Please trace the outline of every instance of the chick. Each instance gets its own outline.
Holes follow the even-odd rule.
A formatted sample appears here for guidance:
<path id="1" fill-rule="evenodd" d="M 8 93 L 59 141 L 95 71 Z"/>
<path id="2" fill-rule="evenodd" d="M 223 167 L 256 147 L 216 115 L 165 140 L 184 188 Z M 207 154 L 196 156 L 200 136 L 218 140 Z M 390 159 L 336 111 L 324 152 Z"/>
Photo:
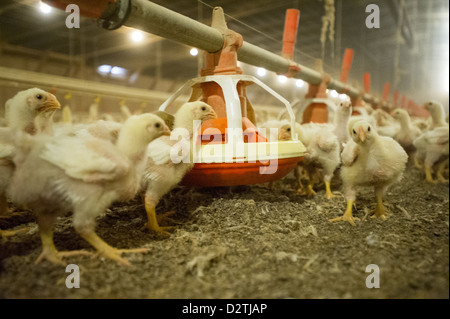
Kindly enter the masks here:
<path id="1" fill-rule="evenodd" d="M 129 265 L 128 261 L 120 256 L 125 252 L 145 252 L 145 250 L 129 250 L 115 249 L 103 241 L 95 232 L 95 218 L 99 216 L 115 201 L 131 200 L 138 192 L 145 162 L 145 154 L 148 143 L 162 135 L 170 132 L 162 120 L 155 115 L 145 114 L 140 116 L 132 116 L 122 125 L 116 145 L 104 140 L 91 137 L 55 136 L 40 135 L 35 137 L 20 135 L 16 138 L 17 148 L 14 160 L 16 167 L 9 189 L 10 198 L 16 205 L 32 209 L 37 218 L 43 250 L 37 261 L 45 259 L 58 264 L 64 264 L 62 257 L 87 253 L 82 251 L 58 252 L 53 242 L 52 226 L 58 215 L 71 211 L 73 212 L 73 224 L 77 232 L 98 251 L 100 255 L 114 260 L 123 265 Z"/>
<path id="2" fill-rule="evenodd" d="M 395 109 L 392 113 L 393 118 L 397 120 L 400 124 L 400 129 L 393 138 L 405 149 L 406 152 L 410 153 L 414 151 L 415 149 L 413 145 L 413 142 L 421 133 L 420 129 L 412 124 L 410 117 L 407 111 L 403 109 Z"/>
<path id="3" fill-rule="evenodd" d="M 448 126 L 448 124 L 445 119 L 445 112 L 442 104 L 435 101 L 431 101 L 424 104 L 424 108 L 429 111 L 429 112 L 431 116 L 431 124 L 427 129 L 432 130 L 437 127 Z"/>
<path id="4" fill-rule="evenodd" d="M 181 161 L 176 163 L 171 158 L 171 153 L 178 154 L 178 150 L 174 147 L 176 144 L 183 150 L 192 150 L 192 140 L 193 132 L 198 128 L 193 128 L 193 121 L 197 120 L 203 122 L 218 117 L 212 107 L 205 103 L 200 101 L 183 104 L 174 116 L 174 130 L 184 134 L 180 142 L 167 138 L 160 138 L 149 144 L 147 151 L 147 160 L 145 172 L 142 179 L 142 185 L 145 190 L 145 208 L 148 218 L 146 228 L 156 232 L 168 235 L 164 228 L 159 226 L 156 214 L 155 209 L 161 198 L 172 189 L 181 181 L 185 174 L 191 170 L 194 165 L 191 158 L 185 158 Z"/>
<path id="5" fill-rule="evenodd" d="M 310 182 L 307 189 L 307 195 L 311 196 L 315 194 L 313 187 L 314 176 L 318 167 L 323 168 L 324 172 L 324 178 L 323 178 L 326 188 L 326 197 L 330 199 L 337 196 L 332 193 L 330 185 L 334 172 L 340 163 L 340 147 L 338 139 L 333 133 L 333 127 L 329 125 L 325 124 L 310 123 L 301 125 L 297 122 L 295 128 L 299 139 L 305 146 L 307 149 L 307 153 L 300 165 L 305 166 L 310 173 Z M 279 140 L 287 140 L 291 139 L 291 124 L 285 124 L 280 129 L 279 136 Z M 299 180 L 299 192 L 302 192 L 302 185 Z"/>
<path id="6" fill-rule="evenodd" d="M 33 88 L 27 90 L 21 91 L 12 98 L 7 101 L 5 105 L 5 117 L 8 127 L 15 131 L 22 131 L 32 135 L 37 134 L 40 128 L 36 126 L 42 125 L 46 121 L 46 125 L 50 122 L 55 110 L 62 108 L 59 102 L 53 94 L 37 88 Z"/>
<path id="7" fill-rule="evenodd" d="M 348 122 L 352 114 L 352 104 L 348 101 L 343 101 L 338 104 L 333 123 L 334 127 L 333 133 L 337 136 L 340 145 L 342 151 L 344 145 L 350 138 L 348 131 Z"/>
<path id="8" fill-rule="evenodd" d="M 375 118 L 376 124 L 376 129 L 379 135 L 386 136 L 394 138 L 395 135 L 399 132 L 400 128 L 400 124 L 396 121 L 394 119 L 390 114 L 382 109 L 376 109 L 371 115 L 374 120 Z"/>
<path id="9" fill-rule="evenodd" d="M 441 126 L 422 134 L 414 140 L 413 145 L 416 147 L 417 151 L 415 155 L 416 163 L 424 161 L 424 166 L 426 181 L 431 183 L 442 182 L 448 182 L 443 178 L 442 173 L 445 167 L 445 163 L 449 156 L 449 126 Z M 432 176 L 432 166 L 437 163 L 441 163 L 438 172 L 438 179 L 434 180 Z"/>
<path id="10" fill-rule="evenodd" d="M 33 135 L 38 133 L 47 131 L 52 122 L 52 118 L 55 111 L 62 107 L 54 95 L 38 88 L 33 88 L 27 90 L 21 91 L 12 98 L 7 101 L 5 105 L 5 118 L 8 128 L 3 128 L 2 138 L 0 138 L 0 216 L 5 219 L 9 214 L 6 192 L 11 180 L 15 167 L 13 161 L 13 157 L 15 153 L 15 148 L 12 138 L 12 133 L 20 131 Z M 3 236 L 12 235 L 16 232 L 10 231 L 8 232 L 3 232 Z"/>
<path id="11" fill-rule="evenodd" d="M 341 176 L 343 183 L 344 194 L 347 201 L 347 208 L 343 216 L 330 220 L 331 222 L 338 221 L 346 221 L 355 226 L 355 221 L 360 219 L 352 217 L 352 207 L 356 199 L 356 186 L 374 186 L 377 200 L 377 205 L 373 217 L 377 217 L 385 220 L 386 216 L 385 209 L 382 201 L 383 195 L 387 188 L 394 183 L 400 180 L 405 169 L 408 157 L 406 153 L 399 143 L 389 137 L 380 136 L 369 122 L 364 120 L 361 120 L 350 123 L 349 130 L 352 140 L 347 143 L 342 153 L 342 159 Z"/>

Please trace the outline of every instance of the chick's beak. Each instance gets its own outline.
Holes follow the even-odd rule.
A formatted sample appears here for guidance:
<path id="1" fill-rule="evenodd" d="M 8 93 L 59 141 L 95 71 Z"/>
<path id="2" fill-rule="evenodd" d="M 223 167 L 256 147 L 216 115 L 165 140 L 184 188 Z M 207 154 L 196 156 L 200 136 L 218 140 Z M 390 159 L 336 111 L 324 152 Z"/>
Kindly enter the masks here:
<path id="1" fill-rule="evenodd" d="M 164 125 L 163 130 L 163 135 L 168 136 L 172 135 L 171 134 L 171 132 L 167 125 Z"/>
<path id="2" fill-rule="evenodd" d="M 42 105 L 40 109 L 40 111 L 45 111 L 56 110 L 61 108 L 61 105 L 54 95 L 48 92 L 47 99 Z"/>
<path id="3" fill-rule="evenodd" d="M 211 111 L 207 113 L 202 117 L 202 121 L 204 121 L 217 118 L 217 115 L 215 111 L 213 110 L 211 110 Z"/>
<path id="4" fill-rule="evenodd" d="M 358 130 L 358 135 L 361 141 L 363 142 L 366 140 L 366 136 L 367 137 L 365 132 L 362 126 L 360 126 Z"/>

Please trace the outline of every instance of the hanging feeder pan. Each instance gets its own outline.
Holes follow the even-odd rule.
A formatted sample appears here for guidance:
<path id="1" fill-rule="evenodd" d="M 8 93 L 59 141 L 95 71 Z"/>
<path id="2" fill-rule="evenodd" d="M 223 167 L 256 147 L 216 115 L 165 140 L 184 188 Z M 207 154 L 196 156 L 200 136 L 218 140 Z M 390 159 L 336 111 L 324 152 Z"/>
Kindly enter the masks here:
<path id="1" fill-rule="evenodd" d="M 205 84 L 211 84 L 220 87 L 225 103 L 225 117 L 209 120 L 203 123 L 194 136 L 191 154 L 191 160 L 195 163 L 194 168 L 183 178 L 181 185 L 203 187 L 231 186 L 255 184 L 269 182 L 282 178 L 295 168 L 305 155 L 306 149 L 295 135 L 290 141 L 268 141 L 261 130 L 256 127 L 246 116 L 242 116 L 241 100 L 237 90 L 238 85 L 247 85 L 256 84 L 269 93 L 284 104 L 290 117 L 290 124 L 293 129 L 295 125 L 295 117 L 289 102 L 259 80 L 253 76 L 236 74 L 237 75 L 213 75 L 198 77 L 188 81 L 161 105 L 159 110 L 164 111 L 189 87 L 192 91 L 190 102 L 196 100 L 202 96 L 198 93 Z M 215 109 L 216 105 L 210 105 Z M 221 112 L 217 112 L 220 116 Z"/>

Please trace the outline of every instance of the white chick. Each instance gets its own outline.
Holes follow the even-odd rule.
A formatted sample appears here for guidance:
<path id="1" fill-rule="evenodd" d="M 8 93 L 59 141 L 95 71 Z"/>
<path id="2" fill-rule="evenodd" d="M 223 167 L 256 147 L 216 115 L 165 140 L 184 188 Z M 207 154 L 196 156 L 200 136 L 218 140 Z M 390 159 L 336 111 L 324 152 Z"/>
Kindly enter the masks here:
<path id="1" fill-rule="evenodd" d="M 38 88 L 32 88 L 20 92 L 6 102 L 5 107 L 5 115 L 8 128 L 3 128 L 3 138 L 0 138 L 0 215 L 4 218 L 9 215 L 6 192 L 11 180 L 15 167 L 13 161 L 13 157 L 15 153 L 15 147 L 10 133 L 20 131 L 33 135 L 38 133 L 47 131 L 51 125 L 54 112 L 62 106 L 60 104 L 54 95 Z M 14 230 L 7 233 L 3 231 L 3 236 L 11 236 L 15 234 Z"/>
<path id="2" fill-rule="evenodd" d="M 376 129 L 379 135 L 386 136 L 394 138 L 394 137 L 398 132 L 400 130 L 400 126 L 398 122 L 394 120 L 394 118 L 387 112 L 382 109 L 376 109 L 372 114 L 371 116 L 375 119 L 376 123 Z"/>
<path id="3" fill-rule="evenodd" d="M 333 133 L 333 126 L 326 124 L 309 123 L 301 125 L 297 122 L 295 128 L 299 139 L 307 149 L 307 153 L 304 158 L 304 160 L 298 164 L 306 167 L 310 173 L 310 182 L 307 189 L 307 195 L 310 196 L 314 195 L 313 184 L 314 179 L 312 175 L 314 174 L 317 167 L 323 168 L 324 181 L 326 188 L 326 197 L 330 199 L 337 196 L 332 193 L 330 185 L 334 172 L 340 163 L 340 147 L 338 139 Z M 281 127 L 279 134 L 279 140 L 287 140 L 291 139 L 291 124 L 286 124 Z M 303 191 L 299 180 L 299 192 Z"/>
<path id="4" fill-rule="evenodd" d="M 352 114 L 352 104 L 348 101 L 343 101 L 338 104 L 333 123 L 334 127 L 333 133 L 337 136 L 342 151 L 344 145 L 350 138 L 348 131 L 348 123 L 350 118 Z"/>
<path id="5" fill-rule="evenodd" d="M 69 211 L 73 211 L 73 224 L 78 234 L 95 248 L 101 256 L 112 259 L 123 265 L 129 265 L 128 261 L 120 256 L 125 252 L 142 252 L 146 250 L 125 250 L 113 248 L 102 240 L 95 232 L 95 219 L 103 213 L 113 202 L 133 199 L 140 187 L 140 180 L 145 166 L 145 154 L 148 143 L 162 135 L 171 132 L 157 115 L 147 114 L 139 116 L 132 116 L 124 124 L 120 131 L 116 145 L 102 139 L 66 136 L 50 136 L 40 135 L 33 137 L 21 134 L 15 139 L 18 145 L 15 159 L 16 169 L 9 188 L 10 197 L 16 205 L 31 208 L 37 217 L 43 250 L 37 261 L 46 259 L 54 263 L 64 264 L 62 257 L 87 253 L 83 251 L 58 252 L 54 244 L 52 227 L 57 216 Z"/>
<path id="6" fill-rule="evenodd" d="M 7 122 L 7 126 L 14 131 L 22 131 L 32 135 L 36 134 L 39 130 L 36 124 L 41 124 L 46 120 L 48 124 L 50 122 L 55 110 L 60 109 L 61 105 L 53 94 L 37 88 L 34 88 L 25 90 L 18 93 L 12 98 L 7 101 L 5 105 L 5 118 Z M 36 119 L 38 115 L 41 117 L 37 122 Z"/>
<path id="7" fill-rule="evenodd" d="M 269 142 L 274 142 L 278 141 L 279 133 L 280 128 L 285 125 L 290 123 L 289 121 L 284 119 L 285 120 L 270 120 L 258 126 L 259 129 L 263 129 L 260 131 L 265 134 L 266 137 Z"/>
<path id="8" fill-rule="evenodd" d="M 393 110 L 392 114 L 393 118 L 397 120 L 400 124 L 400 129 L 394 137 L 395 140 L 404 148 L 406 152 L 410 153 L 410 152 L 414 151 L 413 141 L 418 137 L 421 133 L 420 129 L 413 125 L 412 124 L 410 117 L 407 111 L 403 109 L 397 109 Z"/>
<path id="9" fill-rule="evenodd" d="M 438 171 L 438 179 L 434 180 L 432 176 L 432 168 L 435 163 L 446 162 L 449 156 L 449 126 L 441 126 L 420 135 L 413 143 L 417 150 L 415 156 L 417 163 L 424 161 L 424 168 L 427 182 L 433 183 L 440 182 L 448 182 L 442 177 L 442 172 L 445 167 L 445 164 L 441 165 Z"/>
<path id="10" fill-rule="evenodd" d="M 429 111 L 429 112 L 431 116 L 431 125 L 427 129 L 432 130 L 437 127 L 448 126 L 448 124 L 445 119 L 445 112 L 442 104 L 438 102 L 434 101 L 431 101 L 424 104 L 424 108 Z"/>
<path id="11" fill-rule="evenodd" d="M 146 227 L 151 230 L 166 235 L 170 234 L 163 230 L 168 227 L 161 227 L 158 222 L 155 209 L 161 198 L 172 189 L 181 181 L 185 174 L 193 168 L 194 164 L 190 155 L 192 148 L 192 138 L 194 130 L 193 125 L 193 121 L 197 120 L 203 122 L 217 117 L 216 113 L 210 105 L 200 101 L 196 101 L 183 104 L 175 114 L 174 127 L 173 132 L 181 133 L 183 137 L 179 142 L 170 138 L 163 137 L 156 140 L 149 144 L 147 151 L 147 162 L 145 172 L 142 179 L 142 186 L 145 191 L 145 209 L 147 213 L 148 221 Z M 174 162 L 171 155 L 178 154 L 180 149 L 183 152 L 188 151 L 188 154 L 184 153 L 183 155 L 188 157 L 179 162 Z"/>
<path id="12" fill-rule="evenodd" d="M 377 200 L 377 205 L 373 217 L 377 217 L 385 220 L 386 216 L 385 209 L 382 201 L 383 195 L 387 188 L 392 184 L 400 180 L 405 169 L 408 157 L 406 153 L 397 141 L 389 137 L 380 136 L 369 122 L 361 120 L 350 124 L 349 129 L 352 139 L 345 147 L 342 153 L 342 158 L 341 177 L 343 181 L 344 194 L 347 201 L 347 208 L 343 216 L 330 220 L 331 222 L 338 221 L 346 221 L 355 226 L 355 221 L 360 219 L 352 217 L 352 208 L 356 198 L 356 186 L 374 186 Z"/>

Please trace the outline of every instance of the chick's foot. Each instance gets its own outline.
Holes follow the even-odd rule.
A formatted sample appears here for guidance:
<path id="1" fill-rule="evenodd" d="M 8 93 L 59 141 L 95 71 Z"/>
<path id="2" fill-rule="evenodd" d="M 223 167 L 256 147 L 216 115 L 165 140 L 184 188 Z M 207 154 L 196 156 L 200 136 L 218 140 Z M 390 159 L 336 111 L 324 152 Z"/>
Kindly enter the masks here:
<path id="1" fill-rule="evenodd" d="M 306 190 L 306 194 L 308 198 L 312 197 L 312 196 L 316 195 L 316 193 L 313 188 L 313 185 L 311 184 L 309 184 Z"/>
<path id="2" fill-rule="evenodd" d="M 124 253 L 145 253 L 149 250 L 144 248 L 132 249 L 118 249 L 113 247 L 109 245 L 100 238 L 96 233 L 92 231 L 85 232 L 81 233 L 80 232 L 80 236 L 84 238 L 88 242 L 98 251 L 93 257 L 99 256 L 111 259 L 117 262 L 122 265 L 127 266 L 131 265 L 127 259 L 120 257 Z"/>
<path id="3" fill-rule="evenodd" d="M 66 251 L 59 251 L 55 249 L 52 248 L 48 249 L 44 248 L 42 252 L 38 258 L 37 259 L 35 263 L 36 264 L 40 263 L 43 260 L 47 260 L 52 263 L 64 266 L 68 265 L 63 260 L 64 257 L 69 257 L 82 255 L 83 256 L 92 256 L 93 254 L 89 252 L 84 250 Z"/>
<path id="4" fill-rule="evenodd" d="M 347 208 L 343 216 L 328 220 L 331 222 L 344 221 L 345 221 L 349 222 L 352 226 L 356 226 L 355 220 L 356 221 L 360 221 L 360 219 L 356 217 L 353 217 L 352 212 L 353 201 L 349 201 L 351 200 L 347 201 Z"/>
<path id="5" fill-rule="evenodd" d="M 29 230 L 30 229 L 26 227 L 16 230 L 0 230 L 0 238 L 4 238 L 11 237 L 19 233 L 25 232 Z"/>
<path id="6" fill-rule="evenodd" d="M 373 215 L 369 216 L 372 218 L 379 218 L 384 221 L 388 218 L 386 214 L 386 211 L 383 204 L 381 203 L 382 204 L 377 204 L 377 206 Z"/>
<path id="7" fill-rule="evenodd" d="M 329 199 L 336 198 L 340 198 L 344 196 L 341 194 L 334 194 L 331 190 L 330 182 L 325 182 L 326 190 L 326 198 Z"/>

